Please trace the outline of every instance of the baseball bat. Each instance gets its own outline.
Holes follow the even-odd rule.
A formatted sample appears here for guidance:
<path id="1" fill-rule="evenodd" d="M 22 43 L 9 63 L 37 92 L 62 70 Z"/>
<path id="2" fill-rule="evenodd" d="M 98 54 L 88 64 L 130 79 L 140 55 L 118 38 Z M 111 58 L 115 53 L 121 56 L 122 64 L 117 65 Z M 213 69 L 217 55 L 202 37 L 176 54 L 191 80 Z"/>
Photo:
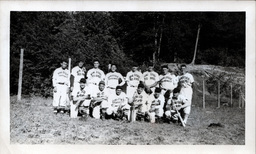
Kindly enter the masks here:
<path id="1" fill-rule="evenodd" d="M 185 127 L 185 124 L 178 110 L 176 108 L 176 111 L 181 122 L 183 127 Z"/>
<path id="2" fill-rule="evenodd" d="M 136 112 L 135 114 L 135 108 L 133 104 L 130 108 L 130 122 L 132 122 L 136 121 L 135 116 Z"/>

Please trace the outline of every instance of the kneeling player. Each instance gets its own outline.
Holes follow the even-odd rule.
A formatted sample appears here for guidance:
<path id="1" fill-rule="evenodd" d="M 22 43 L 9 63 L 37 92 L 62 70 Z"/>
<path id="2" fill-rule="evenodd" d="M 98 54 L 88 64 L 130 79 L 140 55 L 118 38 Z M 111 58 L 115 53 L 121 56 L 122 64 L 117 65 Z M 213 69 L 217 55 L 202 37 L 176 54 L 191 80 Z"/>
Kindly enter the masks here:
<path id="1" fill-rule="evenodd" d="M 108 104 L 109 100 L 108 98 L 110 94 L 108 90 L 108 89 L 105 88 L 105 83 L 104 81 L 100 81 L 99 84 L 98 90 L 96 91 L 92 97 L 93 97 L 91 102 L 92 112 L 92 116 L 96 119 L 100 119 L 101 117 L 104 121 L 104 117 L 101 116 L 104 115 L 108 106 L 109 106 Z"/>
<path id="2" fill-rule="evenodd" d="M 166 117 L 170 120 L 173 120 L 175 123 L 180 115 L 181 121 L 185 125 L 189 116 L 191 109 L 191 102 L 185 97 L 179 94 L 179 91 L 181 91 L 177 88 L 175 88 L 173 92 L 173 96 L 172 98 L 168 100 L 166 108 L 168 110 L 165 113 Z M 181 117 L 180 114 L 182 115 Z"/>
<path id="3" fill-rule="evenodd" d="M 89 114 L 89 107 L 91 99 L 90 100 L 90 95 L 88 87 L 86 85 L 86 79 L 82 78 L 79 83 L 80 83 L 80 88 L 75 90 L 72 94 L 73 103 L 71 103 L 71 108 L 70 106 L 71 114 L 71 118 L 76 118 L 78 114 L 78 111 L 83 117 L 87 117 Z"/>
<path id="4" fill-rule="evenodd" d="M 128 100 L 127 96 L 122 90 L 121 86 L 117 86 L 116 88 L 116 92 L 115 93 L 111 95 L 110 100 L 110 105 L 107 110 L 107 115 L 111 116 L 115 119 L 120 119 L 127 118 L 125 119 L 129 120 L 130 110 L 130 106 L 128 104 Z"/>
<path id="5" fill-rule="evenodd" d="M 146 118 L 145 117 L 145 116 L 147 112 L 147 107 L 146 103 L 148 98 L 148 93 L 147 95 L 145 91 L 144 90 L 144 84 L 139 84 L 138 87 L 133 96 L 130 103 L 131 107 L 131 112 L 134 113 L 130 115 L 132 115 L 130 120 L 132 121 L 136 121 L 136 119 Z"/>
<path id="6" fill-rule="evenodd" d="M 150 120 L 151 123 L 155 123 L 155 117 L 156 119 L 156 116 L 159 121 L 163 116 L 163 112 L 164 112 L 163 110 L 165 99 L 163 95 L 161 94 L 161 90 L 160 88 L 156 88 L 154 94 L 151 94 L 149 97 L 148 102 L 149 112 L 148 112 Z"/>

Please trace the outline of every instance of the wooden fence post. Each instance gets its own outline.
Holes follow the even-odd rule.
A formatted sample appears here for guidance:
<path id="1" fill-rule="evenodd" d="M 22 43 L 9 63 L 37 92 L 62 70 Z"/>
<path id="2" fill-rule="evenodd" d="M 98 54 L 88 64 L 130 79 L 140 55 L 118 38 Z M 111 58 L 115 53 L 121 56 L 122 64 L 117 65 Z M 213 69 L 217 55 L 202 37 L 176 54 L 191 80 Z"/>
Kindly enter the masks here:
<path id="1" fill-rule="evenodd" d="M 216 108 L 220 108 L 220 80 L 218 80 L 218 97 L 217 95 L 218 101 L 218 107 Z"/>
<path id="2" fill-rule="evenodd" d="M 231 85 L 231 107 L 233 107 L 232 96 L 232 82 Z"/>
<path id="3" fill-rule="evenodd" d="M 205 78 L 203 76 L 203 109 L 205 109 Z"/>
<path id="4" fill-rule="evenodd" d="M 18 92 L 17 101 L 21 101 L 22 87 L 22 81 L 23 67 L 23 61 L 24 49 L 21 49 L 20 58 L 19 73 L 18 88 Z"/>

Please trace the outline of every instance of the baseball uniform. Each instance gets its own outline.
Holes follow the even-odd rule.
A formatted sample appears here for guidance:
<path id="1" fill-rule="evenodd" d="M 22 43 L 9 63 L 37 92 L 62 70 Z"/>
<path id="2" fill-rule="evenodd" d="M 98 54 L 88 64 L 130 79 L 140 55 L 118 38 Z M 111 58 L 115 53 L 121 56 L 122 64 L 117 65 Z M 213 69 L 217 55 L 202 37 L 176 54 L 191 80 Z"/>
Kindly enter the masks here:
<path id="1" fill-rule="evenodd" d="M 81 78 L 85 78 L 85 75 L 86 71 L 85 67 L 79 68 L 81 67 L 77 66 L 73 68 L 71 72 L 71 74 L 74 78 L 73 85 L 74 89 L 73 87 L 73 92 L 75 89 L 79 89 L 80 87 L 80 86 L 79 82 Z"/>
<path id="2" fill-rule="evenodd" d="M 185 74 L 179 77 L 179 83 L 181 87 L 180 94 L 184 96 L 185 97 L 187 97 L 190 102 L 192 101 L 192 97 L 193 93 L 192 85 L 194 81 L 194 80 L 193 76 L 189 73 L 185 73 Z"/>
<path id="3" fill-rule="evenodd" d="M 94 118 L 99 119 L 100 119 L 100 109 L 107 108 L 109 105 L 109 99 L 110 93 L 108 89 L 104 88 L 102 91 L 98 88 L 92 95 L 92 103 L 96 103 L 94 100 L 94 98 L 102 98 L 102 100 L 97 103 L 100 103 L 100 104 L 93 107 L 93 112 L 92 114 Z M 103 97 L 105 97 L 108 99 L 103 99 Z"/>
<path id="4" fill-rule="evenodd" d="M 159 77 L 161 82 L 160 83 L 160 87 L 162 90 L 162 95 L 164 95 L 167 90 L 173 91 L 173 89 L 177 87 L 178 83 L 178 79 L 175 75 L 168 73 L 164 75 L 160 75 L 160 77 Z M 172 92 L 170 96 L 171 98 L 172 96 Z"/>
<path id="5" fill-rule="evenodd" d="M 134 71 L 136 72 L 131 71 L 129 72 L 128 72 L 126 76 L 127 86 L 126 95 L 127 93 L 128 98 L 131 98 L 135 92 L 141 80 L 143 83 L 144 79 L 143 81 L 143 76 L 141 72 L 139 71 Z"/>
<path id="6" fill-rule="evenodd" d="M 163 109 L 165 101 L 165 99 L 163 95 L 161 93 L 158 97 L 154 94 L 151 94 L 148 99 L 148 102 L 147 107 L 149 112 L 148 112 L 150 119 L 151 124 L 152 123 L 155 123 L 155 116 L 162 117 L 164 112 Z"/>
<path id="7" fill-rule="evenodd" d="M 90 69 L 87 73 L 87 82 L 89 86 L 91 89 L 91 91 L 97 91 L 99 82 L 102 81 L 106 80 L 105 79 L 105 75 L 103 71 L 98 68 L 94 68 Z"/>
<path id="8" fill-rule="evenodd" d="M 130 105 L 128 105 L 128 100 L 127 95 L 123 92 L 122 92 L 118 95 L 115 93 L 111 94 L 109 101 L 110 102 L 110 106 L 108 108 L 106 113 L 107 113 L 108 115 L 117 114 L 119 108 L 120 109 L 121 109 L 128 118 L 129 121 L 129 116 L 127 115 L 130 115 Z"/>
<path id="9" fill-rule="evenodd" d="M 67 100 L 68 88 L 70 84 L 69 78 L 69 74 L 68 69 L 64 69 L 61 67 L 59 68 L 58 68 L 54 71 L 52 79 L 53 85 L 54 88 L 55 86 L 57 90 L 53 95 L 53 105 L 54 107 L 58 107 L 65 108 L 67 104 L 66 105 Z"/>
<path id="10" fill-rule="evenodd" d="M 146 105 L 148 98 L 148 93 L 147 95 L 145 91 L 143 91 L 139 94 L 136 90 L 133 96 L 133 101 L 136 113 L 139 112 L 143 113 L 143 115 L 146 111 L 147 113 L 147 103 Z"/>
<path id="11" fill-rule="evenodd" d="M 113 94 L 115 93 L 115 90 L 117 86 L 123 86 L 125 83 L 125 81 L 123 77 L 120 73 L 116 72 L 110 72 L 106 74 L 105 83 L 108 90 L 109 88 L 110 93 Z M 119 80 L 121 80 L 121 82 L 119 85 Z"/>
<path id="12" fill-rule="evenodd" d="M 143 73 L 144 82 L 147 87 L 148 87 L 155 83 L 159 81 L 159 76 L 157 72 L 153 71 L 151 72 L 147 71 Z M 149 89 L 151 89 L 151 91 L 153 91 L 155 90 L 155 87 L 153 87 Z"/>
<path id="13" fill-rule="evenodd" d="M 74 89 L 73 93 L 72 91 L 73 103 L 71 103 L 70 110 L 71 114 L 71 118 L 76 118 L 78 113 L 78 109 L 76 109 L 77 105 L 80 103 L 81 103 L 80 107 L 82 107 L 86 109 L 86 114 L 89 115 L 89 107 L 91 100 L 92 99 L 81 99 L 86 96 L 91 95 L 90 90 L 88 86 L 89 85 L 85 85 L 85 87 L 83 88 L 79 88 L 81 87 Z M 82 104 L 81 102 L 82 100 Z"/>

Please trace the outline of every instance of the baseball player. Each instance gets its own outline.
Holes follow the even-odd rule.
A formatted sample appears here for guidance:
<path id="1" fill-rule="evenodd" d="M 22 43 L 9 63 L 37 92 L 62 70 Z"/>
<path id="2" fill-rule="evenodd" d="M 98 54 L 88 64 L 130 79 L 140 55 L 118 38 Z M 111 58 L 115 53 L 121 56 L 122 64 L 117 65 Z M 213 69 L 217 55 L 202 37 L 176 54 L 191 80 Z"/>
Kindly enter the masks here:
<path id="1" fill-rule="evenodd" d="M 180 94 L 184 96 L 185 97 L 187 97 L 191 104 L 192 101 L 193 89 L 192 90 L 193 86 L 194 80 L 193 76 L 189 73 L 188 74 L 186 65 L 181 65 L 181 76 L 179 76 L 179 80 Z"/>
<path id="2" fill-rule="evenodd" d="M 123 92 L 122 91 L 122 87 L 117 85 L 115 93 L 111 95 L 110 100 L 110 105 L 107 110 L 107 115 L 111 116 L 115 119 L 121 119 L 126 118 L 129 122 L 130 109 L 130 105 L 128 105 L 128 100 L 127 95 Z"/>
<path id="3" fill-rule="evenodd" d="M 178 79 L 175 75 L 170 73 L 167 65 L 164 65 L 163 67 L 162 65 L 163 75 L 160 75 L 160 81 L 159 79 L 160 85 L 161 90 L 162 89 L 161 93 L 163 94 L 161 95 L 164 95 L 166 99 L 169 99 L 169 97 L 172 97 L 172 93 L 173 89 L 177 87 Z"/>
<path id="4" fill-rule="evenodd" d="M 141 72 L 137 70 L 139 69 L 138 68 L 137 64 L 134 64 L 131 71 L 127 73 L 126 78 L 127 86 L 126 93 L 128 97 L 129 98 L 133 97 L 133 95 L 137 88 L 141 80 L 142 83 L 144 80 L 143 81 L 143 76 Z"/>
<path id="5" fill-rule="evenodd" d="M 82 78 L 85 78 L 86 68 L 84 67 L 84 63 L 81 59 L 79 62 L 78 60 L 78 66 L 76 66 L 72 69 L 71 73 L 70 82 L 70 86 L 71 92 L 75 89 L 79 89 L 80 87 L 80 83 L 79 83 Z"/>
<path id="6" fill-rule="evenodd" d="M 135 120 L 137 116 L 139 118 L 144 118 L 146 116 L 147 110 L 147 105 L 148 95 L 144 90 L 144 84 L 140 83 L 138 86 L 138 87 L 133 96 L 132 99 L 129 100 L 130 103 L 128 104 L 131 106 L 131 110 L 135 111 Z"/>
<path id="7" fill-rule="evenodd" d="M 60 113 L 64 113 L 65 108 L 67 104 L 66 105 L 67 99 L 67 95 L 69 92 L 69 84 L 70 86 L 69 77 L 69 73 L 67 67 L 67 61 L 63 60 L 60 64 L 61 64 L 61 67 L 56 69 L 53 74 L 52 80 L 54 89 L 53 92 L 53 101 L 54 113 L 57 114 L 58 110 L 59 109 L 60 109 Z"/>
<path id="8" fill-rule="evenodd" d="M 175 88 L 173 91 L 173 96 L 172 98 L 168 100 L 166 108 L 167 109 L 165 113 L 167 119 L 176 122 L 178 119 L 178 112 L 182 114 L 180 115 L 184 115 L 183 116 L 182 118 L 185 124 L 187 123 L 187 120 L 189 116 L 191 109 L 191 101 L 187 100 L 189 99 L 185 97 L 180 94 L 180 90 L 179 88 Z"/>
<path id="9" fill-rule="evenodd" d="M 156 116 L 159 121 L 163 116 L 164 111 L 163 109 L 165 101 L 165 99 L 163 95 L 161 93 L 161 89 L 159 88 L 155 88 L 155 89 L 154 93 L 149 96 L 147 105 L 148 111 L 148 112 L 150 119 L 149 119 L 151 123 L 155 123 L 155 118 Z"/>
<path id="10" fill-rule="evenodd" d="M 92 96 L 91 106 L 92 108 L 92 114 L 95 119 L 99 119 L 102 118 L 103 121 L 104 119 L 104 117 L 101 117 L 101 116 L 100 112 L 101 110 L 103 114 L 101 115 L 105 115 L 106 110 L 109 105 L 108 106 L 109 102 L 109 96 L 110 94 L 107 88 L 105 88 L 105 83 L 104 81 L 100 81 L 98 87 L 98 88 L 94 93 Z"/>
<path id="11" fill-rule="evenodd" d="M 105 80 L 106 86 L 106 88 L 108 88 L 111 94 L 115 94 L 116 88 L 118 86 L 123 86 L 125 83 L 125 81 L 123 77 L 120 73 L 116 72 L 117 67 L 115 66 L 117 65 L 113 64 L 111 66 L 111 72 L 107 73 L 106 76 Z M 121 81 L 120 83 L 118 82 Z"/>
<path id="12" fill-rule="evenodd" d="M 102 81 L 106 80 L 105 79 L 105 75 L 103 71 L 99 69 L 99 65 L 100 65 L 98 60 L 94 60 L 94 68 L 93 68 L 89 70 L 88 69 L 87 76 L 87 82 L 92 92 L 93 91 L 97 91 L 99 82 Z"/>
<path id="13" fill-rule="evenodd" d="M 153 70 L 154 66 L 153 67 L 153 63 L 150 63 L 148 67 L 148 71 L 144 72 L 143 75 L 144 79 L 145 91 L 150 94 L 153 92 L 154 92 L 156 86 L 157 86 L 159 80 L 159 76 L 158 73 Z"/>
<path id="14" fill-rule="evenodd" d="M 72 96 L 73 104 L 72 102 L 70 108 L 71 114 L 71 118 L 76 118 L 78 114 L 78 111 L 83 117 L 87 118 L 89 114 L 89 107 L 91 100 L 91 95 L 90 90 L 87 84 L 86 85 L 86 80 L 85 78 L 81 78 L 79 84 L 80 84 L 79 89 L 77 88 L 72 92 Z"/>

